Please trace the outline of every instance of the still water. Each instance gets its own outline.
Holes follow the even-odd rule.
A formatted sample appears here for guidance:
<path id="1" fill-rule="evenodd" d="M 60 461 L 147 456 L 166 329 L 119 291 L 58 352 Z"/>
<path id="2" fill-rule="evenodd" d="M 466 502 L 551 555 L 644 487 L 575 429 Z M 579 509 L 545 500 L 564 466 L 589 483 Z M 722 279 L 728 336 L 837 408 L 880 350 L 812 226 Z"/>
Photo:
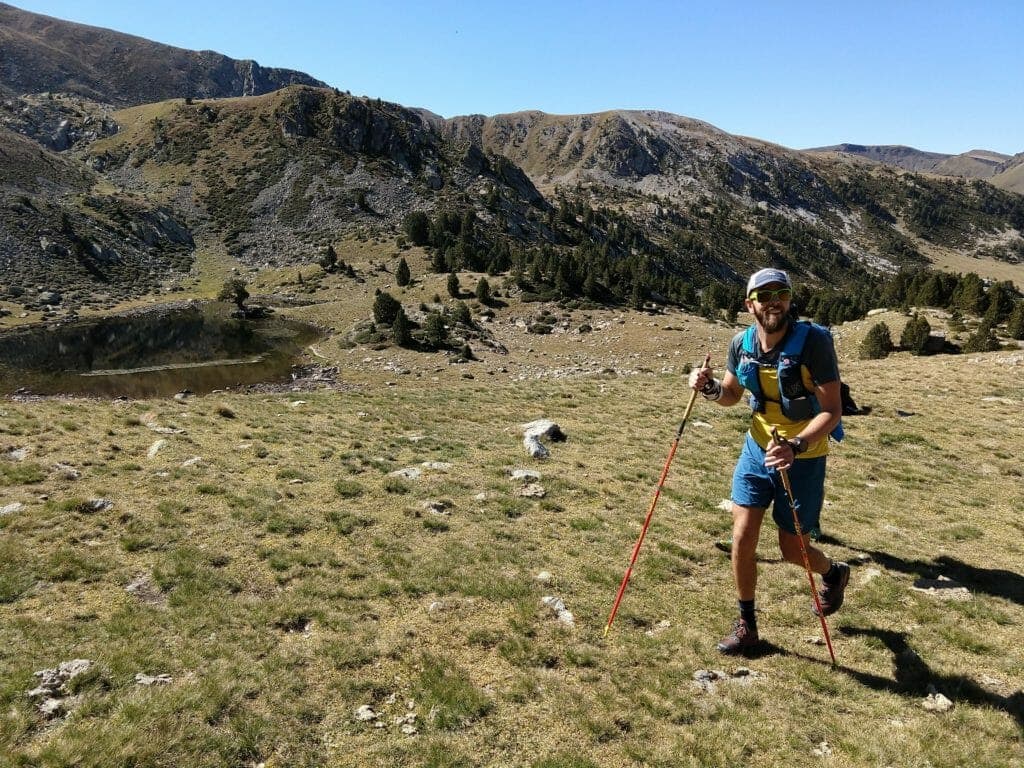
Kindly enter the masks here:
<path id="1" fill-rule="evenodd" d="M 220 303 L 195 304 L 51 326 L 36 326 L 0 332 L 0 395 L 22 390 L 40 395 L 65 394 L 107 397 L 125 396 L 134 397 L 165 396 L 187 389 L 200 394 L 219 388 L 288 380 L 290 370 L 305 347 L 320 337 L 316 328 L 303 323 L 273 317 L 248 321 L 229 316 L 230 307 Z"/>

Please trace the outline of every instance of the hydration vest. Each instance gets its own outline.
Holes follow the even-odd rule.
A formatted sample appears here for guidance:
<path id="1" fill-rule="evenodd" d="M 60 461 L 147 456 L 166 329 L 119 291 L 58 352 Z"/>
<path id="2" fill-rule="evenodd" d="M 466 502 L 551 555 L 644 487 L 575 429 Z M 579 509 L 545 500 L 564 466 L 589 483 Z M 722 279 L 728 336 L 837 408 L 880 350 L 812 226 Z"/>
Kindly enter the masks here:
<path id="1" fill-rule="evenodd" d="M 808 420 L 822 410 L 814 393 L 805 388 L 801 373 L 801 364 L 804 347 L 811 330 L 832 336 L 827 328 L 807 321 L 791 321 L 791 328 L 784 340 L 778 358 L 777 376 L 781 400 L 782 413 L 792 421 Z M 759 352 L 755 326 L 751 325 L 744 333 L 736 373 L 738 380 L 750 393 L 750 404 L 753 411 L 764 413 L 766 399 L 760 387 L 758 356 Z M 829 435 L 837 441 L 843 440 L 844 432 L 841 420 Z"/>

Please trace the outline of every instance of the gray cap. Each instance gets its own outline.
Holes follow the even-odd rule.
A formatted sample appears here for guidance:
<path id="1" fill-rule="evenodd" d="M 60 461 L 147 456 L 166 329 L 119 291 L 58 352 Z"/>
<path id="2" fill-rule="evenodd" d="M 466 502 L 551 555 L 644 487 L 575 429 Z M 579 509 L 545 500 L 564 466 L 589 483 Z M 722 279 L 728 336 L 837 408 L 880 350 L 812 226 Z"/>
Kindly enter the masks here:
<path id="1" fill-rule="evenodd" d="M 766 268 L 758 271 L 751 275 L 748 281 L 746 294 L 749 295 L 753 291 L 768 284 L 778 283 L 790 288 L 792 287 L 790 279 L 786 272 L 775 268 Z"/>

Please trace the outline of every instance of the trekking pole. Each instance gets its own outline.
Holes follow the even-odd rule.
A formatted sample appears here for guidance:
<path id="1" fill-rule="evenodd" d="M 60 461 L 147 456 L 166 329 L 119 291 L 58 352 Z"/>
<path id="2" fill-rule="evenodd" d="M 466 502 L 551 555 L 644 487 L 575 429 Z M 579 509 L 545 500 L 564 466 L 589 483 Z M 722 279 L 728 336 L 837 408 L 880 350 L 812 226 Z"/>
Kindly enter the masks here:
<path id="1" fill-rule="evenodd" d="M 659 480 L 655 493 L 648 511 L 639 536 L 632 551 L 631 559 L 621 582 L 603 634 L 605 638 L 610 629 L 631 576 L 633 567 L 652 518 L 654 510 L 658 500 L 687 421 L 694 406 L 698 391 L 694 388 L 669 453 Z M 709 368 L 710 352 L 705 358 L 702 368 Z"/>
<path id="2" fill-rule="evenodd" d="M 826 643 L 833 665 L 837 664 L 827 624 L 821 605 L 803 538 L 802 531 L 797 512 L 797 507 L 789 479 L 787 469 L 777 468 L 787 495 L 793 516 L 794 524 L 804 564 L 809 581 L 813 600 L 819 618 Z M 773 442 L 777 445 L 781 443 L 777 428 L 773 427 L 772 432 Z"/>

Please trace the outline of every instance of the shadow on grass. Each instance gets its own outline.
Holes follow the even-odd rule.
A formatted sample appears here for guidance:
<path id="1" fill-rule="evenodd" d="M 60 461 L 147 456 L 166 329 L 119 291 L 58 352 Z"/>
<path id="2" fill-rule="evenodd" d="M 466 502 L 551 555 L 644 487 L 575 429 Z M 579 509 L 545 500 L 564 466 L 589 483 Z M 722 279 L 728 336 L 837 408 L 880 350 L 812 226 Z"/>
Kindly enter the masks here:
<path id="1" fill-rule="evenodd" d="M 972 592 L 981 592 L 1011 601 L 1019 605 L 1024 605 L 1024 576 L 1008 570 L 983 568 L 971 565 L 953 557 L 942 555 L 930 561 L 904 559 L 879 551 L 858 549 L 832 537 L 823 537 L 821 541 L 834 545 L 842 546 L 867 555 L 875 562 L 887 569 L 917 576 L 924 579 L 937 579 L 940 575 L 950 579 Z"/>
<path id="2" fill-rule="evenodd" d="M 1024 728 L 1024 693 L 1020 689 L 1007 697 L 987 690 L 968 677 L 961 675 L 945 675 L 934 672 L 922 658 L 910 647 L 905 634 L 888 630 L 843 626 L 837 630 L 847 636 L 866 636 L 878 638 L 892 653 L 894 667 L 893 678 L 888 678 L 839 665 L 837 669 L 863 685 L 874 690 L 892 692 L 906 697 L 923 698 L 934 690 L 943 693 L 956 703 L 963 703 L 1000 709 L 1013 717 L 1020 728 Z"/>

